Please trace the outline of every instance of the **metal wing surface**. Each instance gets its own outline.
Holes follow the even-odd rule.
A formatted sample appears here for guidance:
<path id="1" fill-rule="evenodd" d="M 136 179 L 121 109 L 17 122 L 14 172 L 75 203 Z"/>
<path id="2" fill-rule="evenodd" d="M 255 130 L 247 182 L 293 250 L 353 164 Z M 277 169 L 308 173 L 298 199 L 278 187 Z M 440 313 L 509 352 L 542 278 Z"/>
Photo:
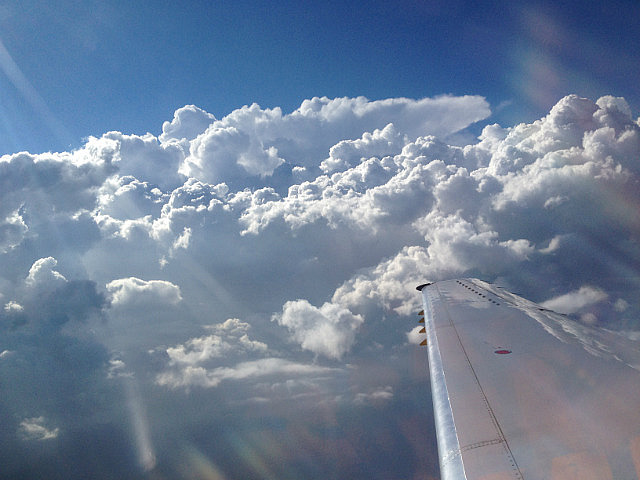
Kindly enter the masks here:
<path id="1" fill-rule="evenodd" d="M 613 332 L 581 324 L 487 283 L 474 279 L 462 279 L 434 283 L 419 287 L 423 296 L 433 400 L 442 478 L 446 480 L 477 479 L 487 480 L 532 479 L 571 480 L 640 479 L 640 343 Z"/>

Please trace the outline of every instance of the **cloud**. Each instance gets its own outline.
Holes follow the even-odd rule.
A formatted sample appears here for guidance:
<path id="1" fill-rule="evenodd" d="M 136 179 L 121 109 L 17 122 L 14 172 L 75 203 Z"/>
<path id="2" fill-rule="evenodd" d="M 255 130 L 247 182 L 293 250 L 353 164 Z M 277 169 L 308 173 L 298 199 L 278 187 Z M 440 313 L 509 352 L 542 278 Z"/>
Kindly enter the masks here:
<path id="1" fill-rule="evenodd" d="M 331 368 L 309 364 L 302 364 L 279 358 L 264 358 L 240 363 L 232 367 L 220 367 L 209 370 L 203 367 L 188 366 L 179 371 L 170 371 L 159 374 L 156 380 L 156 384 L 173 388 L 195 386 L 209 388 L 218 386 L 224 380 L 234 380 L 238 381 L 246 379 L 274 376 L 286 377 L 302 375 L 312 375 L 325 374 L 331 372 Z"/>
<path id="2" fill-rule="evenodd" d="M 560 101 L 546 117 L 529 125 L 524 124 L 508 129 L 493 126 L 485 128 L 478 143 L 461 148 L 440 144 L 438 152 L 422 161 L 444 159 L 444 163 L 431 163 L 431 191 L 434 197 L 414 207 L 417 218 L 403 228 L 418 230 L 426 243 L 405 248 L 395 256 L 356 274 L 337 289 L 332 301 L 354 309 L 373 300 L 387 309 L 412 304 L 414 294 L 405 282 L 412 276 L 432 280 L 464 275 L 478 275 L 493 279 L 507 274 L 515 282 L 527 283 L 527 288 L 541 293 L 545 290 L 534 285 L 526 278 L 546 278 L 545 269 L 560 269 L 560 277 L 553 279 L 559 284 L 566 278 L 590 280 L 569 263 L 588 265 L 588 272 L 601 272 L 603 278 L 615 278 L 617 267 L 625 261 L 613 253 L 632 238 L 639 225 L 630 213 L 639 200 L 631 191 L 636 167 L 628 151 L 640 151 L 638 142 L 640 131 L 621 101 L 603 99 L 597 104 L 572 95 Z M 402 155 L 394 157 L 394 163 L 407 165 L 417 142 L 404 146 Z M 590 256 L 587 252 L 602 247 L 614 257 Z M 618 232 L 604 238 L 602 232 Z"/>
<path id="3" fill-rule="evenodd" d="M 329 99 L 325 97 L 305 100 L 298 109 L 289 114 L 283 114 L 280 108 L 264 109 L 255 104 L 236 110 L 220 120 L 212 122 L 206 130 L 191 142 L 189 154 L 180 169 L 183 174 L 209 183 L 236 182 L 243 176 L 271 176 L 277 167 L 285 163 L 295 166 L 318 167 L 326 157 L 326 152 L 341 140 L 362 139 L 351 144 L 351 150 L 367 150 L 366 144 L 372 142 L 382 148 L 397 132 L 413 137 L 430 133 L 444 136 L 456 132 L 489 115 L 488 105 L 483 98 L 475 96 L 455 97 L 444 96 L 414 100 L 404 98 L 370 101 L 363 97 Z M 337 163 L 351 161 L 346 156 L 349 144 L 338 144 L 324 169 L 333 169 Z"/>
<path id="4" fill-rule="evenodd" d="M 29 453 L 33 442 L 55 442 L 56 449 L 68 431 L 81 431 L 93 423 L 95 411 L 110 412 L 113 396 L 102 380 L 107 356 L 106 348 L 93 336 L 91 328 L 101 321 L 105 300 L 94 282 L 85 279 L 69 278 L 62 274 L 57 258 L 45 257 L 37 260 L 13 282 L 7 281 L 2 282 L 4 306 L 0 311 L 0 328 L 2 332 L 2 347 L 0 355 L 0 376 L 13 386 L 3 393 L 0 409 L 6 421 L 0 436 L 5 447 L 0 455 L 5 470 L 10 476 L 29 465 L 33 458 Z"/>
<path id="5" fill-rule="evenodd" d="M 114 176 L 107 179 L 100 188 L 98 192 L 98 209 L 100 218 L 109 218 L 114 222 L 118 220 L 122 221 L 139 219 L 149 216 L 159 216 L 162 206 L 166 203 L 168 196 L 159 189 L 146 182 L 142 182 L 132 176 L 126 175 L 124 176 Z"/>
<path id="6" fill-rule="evenodd" d="M 329 154 L 329 158 L 323 160 L 320 166 L 321 170 L 326 173 L 330 173 L 338 170 L 342 171 L 357 165 L 365 159 L 376 156 L 383 156 L 395 154 L 398 151 L 407 143 L 407 138 L 397 132 L 393 123 L 390 123 L 382 129 L 375 129 L 372 133 L 364 132 L 361 138 L 354 140 L 342 140 L 330 148 Z"/>
<path id="7" fill-rule="evenodd" d="M 192 140 L 205 131 L 208 126 L 217 120 L 215 116 L 193 105 L 187 105 L 175 111 L 173 120 L 164 122 L 162 128 L 162 134 L 158 137 L 162 143 L 166 143 L 170 141 Z"/>
<path id="8" fill-rule="evenodd" d="M 60 430 L 59 428 L 52 428 L 45 426 L 47 423 L 44 416 L 36 417 L 26 418 L 20 422 L 20 433 L 25 440 L 30 440 L 41 441 L 54 439 L 58 437 Z"/>
<path id="9" fill-rule="evenodd" d="M 25 281 L 26 286 L 30 288 L 36 288 L 50 291 L 62 285 L 66 284 L 67 280 L 63 275 L 53 269 L 57 264 L 57 260 L 52 257 L 46 257 L 38 260 L 33 264 Z"/>
<path id="10" fill-rule="evenodd" d="M 113 279 L 104 286 L 109 295 L 109 308 L 104 310 L 108 321 L 100 330 L 104 342 L 113 350 L 130 354 L 138 350 L 151 349 L 160 344 L 172 341 L 178 335 L 184 335 L 190 328 L 183 319 L 191 317 L 186 312 L 180 287 L 166 280 L 144 280 L 134 277 Z"/>
<path id="11" fill-rule="evenodd" d="M 28 230 L 28 228 L 18 210 L 16 210 L 2 220 L 0 224 L 0 252 L 5 253 L 12 248 L 20 244 Z"/>
<path id="12" fill-rule="evenodd" d="M 362 405 L 371 403 L 384 402 L 390 401 L 393 397 L 393 388 L 390 386 L 386 386 L 373 391 L 365 393 L 363 392 L 355 394 L 354 403 Z"/>
<path id="13" fill-rule="evenodd" d="M 629 303 L 623 299 L 621 298 L 620 298 L 615 301 L 614 306 L 615 311 L 619 312 L 623 312 L 627 310 L 629 307 Z"/>
<path id="14" fill-rule="evenodd" d="M 569 314 L 578 312 L 584 308 L 603 301 L 608 298 L 608 294 L 600 289 L 589 286 L 583 286 L 578 290 L 553 298 L 541 303 L 543 307 L 551 309 L 561 313 Z"/>
<path id="15" fill-rule="evenodd" d="M 207 388 L 216 387 L 223 379 L 237 379 L 273 374 L 272 370 L 284 373 L 294 373 L 296 368 L 294 364 L 280 358 L 271 357 L 267 344 L 249 337 L 250 324 L 237 319 L 228 319 L 222 323 L 203 326 L 210 334 L 194 337 L 181 344 L 160 351 L 167 360 L 165 370 L 156 376 L 156 383 L 173 388 L 197 386 Z M 299 368 L 304 371 L 305 367 L 301 364 Z M 220 366 L 225 363 L 230 366 Z"/>
<path id="16" fill-rule="evenodd" d="M 265 343 L 249 339 L 248 332 L 250 325 L 237 319 L 228 319 L 224 323 L 207 327 L 208 330 L 214 330 L 214 334 L 193 338 L 183 344 L 167 348 L 166 352 L 170 360 L 170 364 L 177 365 L 199 365 L 212 359 L 237 355 L 242 352 L 251 352 L 266 353 L 268 348 Z"/>
<path id="17" fill-rule="evenodd" d="M 457 132 L 490 113 L 485 99 L 476 96 L 421 99 L 312 98 L 290 113 L 251 104 L 219 119 L 192 105 L 177 110 L 159 137 L 112 132 L 90 139 L 75 152 L 6 155 L 0 159 L 0 371 L 14 386 L 0 402 L 0 413 L 14 422 L 0 436 L 17 449 L 0 456 L 28 466 L 23 432 L 39 430 L 44 437 L 59 428 L 58 443 L 74 425 L 95 440 L 106 424 L 113 425 L 114 451 L 127 451 L 123 382 L 134 378 L 149 421 L 149 434 L 156 456 L 170 462 L 177 443 L 191 442 L 214 458 L 209 432 L 225 423 L 230 411 L 239 424 L 253 424 L 240 409 L 249 401 L 260 402 L 260 414 L 275 425 L 301 425 L 302 413 L 323 425 L 349 417 L 370 424 L 372 412 L 407 410 L 409 385 L 423 385 L 423 365 L 418 380 L 406 373 L 409 352 L 425 352 L 412 345 L 422 340 L 407 318 L 420 308 L 416 284 L 459 276 L 474 276 L 506 286 L 553 309 L 578 314 L 583 320 L 631 330 L 638 326 L 638 233 L 640 129 L 624 99 L 605 96 L 595 102 L 571 95 L 560 100 L 543 119 L 514 126 L 486 125 L 476 142 L 461 146 Z M 319 446 L 333 433 L 323 426 Z M 167 415 L 179 403 L 182 415 Z"/>
<path id="18" fill-rule="evenodd" d="M 427 250 L 421 247 L 413 246 L 404 248 L 392 258 L 383 260 L 376 267 L 365 270 L 349 279 L 336 289 L 331 300 L 337 304 L 346 306 L 355 311 L 372 303 L 380 306 L 386 310 L 396 310 L 400 313 L 409 315 L 419 304 L 420 300 L 414 298 L 416 278 L 426 278 L 422 275 L 429 275 L 430 257 Z"/>
<path id="19" fill-rule="evenodd" d="M 19 280 L 12 290 L 12 299 L 5 303 L 0 318 L 5 318 L 13 329 L 28 324 L 30 329 L 45 329 L 38 334 L 58 334 L 61 327 L 70 322 L 86 323 L 90 320 L 101 317 L 102 310 L 106 303 L 103 295 L 98 291 L 96 283 L 89 280 L 69 280 L 57 270 L 58 260 L 52 256 L 36 260 L 30 268 L 28 274 L 23 280 Z"/>
<path id="20" fill-rule="evenodd" d="M 132 277 L 114 280 L 106 285 L 107 290 L 111 295 L 111 302 L 113 307 L 118 309 L 137 308 L 161 308 L 162 305 L 175 305 L 180 302 L 182 298 L 179 287 L 167 281 L 159 280 L 153 280 L 147 281 Z"/>
<path id="21" fill-rule="evenodd" d="M 100 145 L 104 144 L 109 145 L 112 166 L 117 169 L 120 175 L 125 176 L 129 175 L 146 181 L 155 186 L 165 189 L 172 189 L 182 184 L 185 179 L 178 171 L 179 167 L 185 156 L 183 149 L 175 143 L 161 143 L 155 136 L 148 134 L 142 136 L 134 135 L 126 135 L 119 132 L 109 132 L 98 138 L 90 137 L 84 149 L 91 149 L 94 143 Z"/>
<path id="22" fill-rule="evenodd" d="M 111 133 L 88 140 L 85 146 L 72 154 L 6 156 L 4 168 L 41 171 L 42 182 L 14 181 L 13 190 L 22 182 L 24 198 L 38 198 L 25 192 L 38 190 L 40 197 L 58 196 L 54 217 L 35 217 L 29 203 L 14 202 L 6 208 L 5 258 L 27 246 L 26 239 L 41 237 L 44 230 L 74 233 L 87 247 L 66 250 L 65 265 L 78 275 L 83 267 L 111 296 L 110 315 L 124 317 L 126 311 L 167 313 L 162 321 L 169 326 L 168 311 L 180 303 L 186 281 L 191 303 L 206 302 L 207 291 L 215 291 L 229 308 L 249 275 L 283 279 L 258 286 L 270 309 L 281 310 L 280 321 L 306 350 L 339 359 L 357 343 L 358 317 L 374 307 L 401 315 L 412 310 L 416 302 L 412 287 L 416 277 L 434 279 L 470 274 L 492 278 L 510 276 L 516 267 L 532 278 L 550 268 L 564 269 L 563 279 L 573 274 L 568 262 L 603 242 L 601 231 L 617 232 L 606 259 L 589 258 L 590 269 L 607 270 L 626 248 L 623 244 L 640 225 L 628 206 L 638 201 L 631 186 L 638 171 L 634 157 L 640 149 L 638 126 L 624 100 L 606 96 L 595 102 L 575 96 L 564 97 L 543 119 L 505 129 L 497 125 L 485 127 L 477 143 L 464 146 L 448 145 L 446 137 L 489 113 L 481 97 L 446 97 L 419 100 L 311 99 L 289 114 L 255 105 L 242 107 L 219 120 L 193 105 L 177 110 L 159 138 Z M 306 325 L 288 315 L 295 305 L 283 306 L 292 289 L 300 300 L 311 294 L 304 281 L 291 283 L 292 277 L 322 272 L 314 302 L 297 305 L 318 320 Z M 63 282 L 55 264 L 34 265 L 33 282 Z M 275 173 L 283 165 L 299 168 L 296 174 Z M 179 272 L 187 266 L 198 275 L 198 282 Z M 333 304 L 331 315 L 312 305 Z M 284 245 L 288 262 L 279 261 Z M 92 229 L 80 230 L 79 219 Z M 167 278 L 149 281 L 140 278 Z"/>
<path id="23" fill-rule="evenodd" d="M 282 313 L 274 316 L 273 320 L 279 324 L 288 328 L 292 335 L 293 340 L 297 342 L 305 349 L 331 358 L 340 359 L 350 348 L 354 342 L 357 329 L 365 320 L 359 315 L 354 315 L 347 309 L 335 304 L 325 303 L 319 308 L 315 307 L 305 300 L 287 301 L 283 307 Z"/>
<path id="24" fill-rule="evenodd" d="M 391 224 L 399 225 L 413 219 L 419 210 L 414 207 L 418 204 L 424 209 L 424 203 L 430 201 L 433 176 L 440 166 L 438 162 L 428 164 L 408 162 L 404 165 L 398 163 L 405 160 L 402 155 L 392 159 L 388 157 L 381 159 L 375 157 L 365 160 L 354 168 L 329 176 L 320 176 L 312 182 L 306 182 L 290 187 L 286 198 L 274 198 L 252 205 L 246 209 L 240 220 L 246 227 L 243 233 L 257 233 L 269 226 L 273 222 L 283 221 L 292 228 L 298 229 L 306 225 L 321 221 L 326 222 L 332 230 L 344 227 L 361 232 L 382 228 Z"/>
<path id="25" fill-rule="evenodd" d="M 23 217 L 27 215 L 42 221 L 46 216 L 61 212 L 74 213 L 83 209 L 91 209 L 95 203 L 94 191 L 115 169 L 112 164 L 113 154 L 110 150 L 111 145 L 99 144 L 101 145 L 89 145 L 78 151 L 71 153 L 51 153 L 35 155 L 24 152 L 12 155 L 6 155 L 0 158 L 0 185 L 2 185 L 0 214 L 3 218 L 19 210 Z"/>

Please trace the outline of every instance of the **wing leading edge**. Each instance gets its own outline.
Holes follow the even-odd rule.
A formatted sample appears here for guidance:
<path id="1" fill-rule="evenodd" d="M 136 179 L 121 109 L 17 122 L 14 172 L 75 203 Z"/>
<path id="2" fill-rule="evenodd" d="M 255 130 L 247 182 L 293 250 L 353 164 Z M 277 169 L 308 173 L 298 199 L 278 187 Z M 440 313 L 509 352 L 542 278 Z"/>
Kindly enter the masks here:
<path id="1" fill-rule="evenodd" d="M 474 279 L 460 279 L 419 286 L 423 297 L 433 401 L 442 480 L 477 479 L 481 480 L 534 479 L 567 480 L 639 479 L 640 472 L 640 344 L 613 332 L 586 326 L 484 282 Z"/>

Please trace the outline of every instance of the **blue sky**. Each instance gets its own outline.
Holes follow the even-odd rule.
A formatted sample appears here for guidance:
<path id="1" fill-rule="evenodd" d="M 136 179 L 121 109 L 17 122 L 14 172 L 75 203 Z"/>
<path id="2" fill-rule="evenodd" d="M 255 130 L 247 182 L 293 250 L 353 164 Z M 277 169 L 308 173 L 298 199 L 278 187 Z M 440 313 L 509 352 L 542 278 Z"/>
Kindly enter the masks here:
<path id="1" fill-rule="evenodd" d="M 439 478 L 426 360 L 415 313 L 421 308 L 416 284 L 468 275 L 499 284 L 587 324 L 603 325 L 637 338 L 640 278 L 639 167 L 638 4 L 499 2 L 486 6 L 474 2 L 324 3 L 192 2 L 188 8 L 173 2 L 27 2 L 0 3 L 0 461 L 2 478 L 258 479 L 307 478 Z"/>
<path id="2" fill-rule="evenodd" d="M 41 101 L 34 105 L 6 75 L 1 76 L 0 152 L 63 150 L 80 146 L 83 138 L 112 130 L 141 134 L 148 131 L 156 134 L 175 109 L 192 103 L 220 117 L 243 105 L 255 102 L 264 107 L 280 107 L 290 112 L 311 96 L 364 96 L 373 100 L 401 96 L 419 98 L 447 93 L 484 95 L 494 108 L 491 120 L 506 124 L 540 118 L 560 98 L 569 92 L 593 98 L 606 94 L 622 96 L 635 108 L 639 104 L 637 50 L 637 3 L 624 1 L 606 5 L 596 2 L 493 2 L 489 5 L 472 2 L 316 2 L 190 2 L 188 6 L 168 2 L 86 2 L 25 2 L 5 2 L 0 10 L 1 38 L 7 51 Z"/>

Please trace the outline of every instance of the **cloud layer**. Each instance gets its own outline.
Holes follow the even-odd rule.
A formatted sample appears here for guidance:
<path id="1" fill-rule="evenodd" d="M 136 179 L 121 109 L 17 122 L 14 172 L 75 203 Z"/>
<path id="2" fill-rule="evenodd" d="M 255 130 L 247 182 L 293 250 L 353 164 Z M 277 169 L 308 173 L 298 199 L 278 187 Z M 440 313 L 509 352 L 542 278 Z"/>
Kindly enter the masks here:
<path id="1" fill-rule="evenodd" d="M 157 138 L 112 132 L 89 139 L 79 151 L 34 155 L 22 153 L 0 157 L 0 317 L 4 340 L 0 344 L 0 373 L 18 385 L 0 404 L 13 423 L 1 435 L 12 447 L 11 473 L 24 472 L 20 458 L 30 442 L 71 444 L 71 431 L 115 425 L 112 437 L 145 443 L 137 449 L 151 452 L 152 429 L 131 429 L 120 420 L 146 410 L 162 449 L 162 434 L 197 428 L 202 410 L 216 419 L 242 404 L 262 405 L 269 419 L 290 422 L 294 411 L 322 411 L 394 408 L 409 399 L 409 375 L 388 367 L 406 358 L 417 338 L 407 317 L 419 306 L 416 284 L 450 277 L 475 276 L 500 283 L 549 307 L 615 328 L 633 329 L 637 325 L 640 254 L 638 239 L 640 128 L 623 98 L 601 97 L 597 102 L 571 95 L 561 99 L 543 119 L 511 127 L 487 125 L 476 142 L 458 145 L 466 127 L 491 115 L 487 101 L 476 96 L 370 101 L 364 98 L 312 98 L 291 113 L 250 105 L 219 119 L 193 105 L 178 109 Z M 184 405 L 183 424 L 166 414 L 174 404 Z M 128 396 L 129 407 L 117 406 L 121 395 Z M 217 413 L 201 406 L 215 402 Z M 303 469 L 304 477 L 323 476 Z"/>

